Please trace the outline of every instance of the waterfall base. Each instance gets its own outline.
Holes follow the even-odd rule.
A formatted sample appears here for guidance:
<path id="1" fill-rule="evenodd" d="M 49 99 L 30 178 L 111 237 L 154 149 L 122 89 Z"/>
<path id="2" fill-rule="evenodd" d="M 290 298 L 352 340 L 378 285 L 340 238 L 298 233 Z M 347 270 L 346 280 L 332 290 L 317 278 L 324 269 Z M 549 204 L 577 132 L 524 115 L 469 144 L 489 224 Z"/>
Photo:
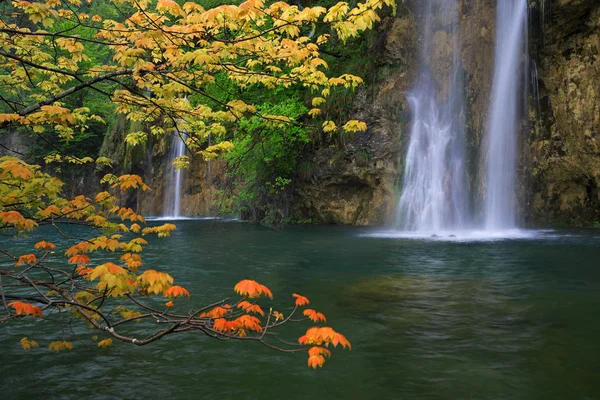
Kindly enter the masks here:
<path id="1" fill-rule="evenodd" d="M 513 229 L 495 231 L 481 230 L 425 231 L 406 231 L 388 230 L 378 231 L 360 235 L 366 237 L 390 239 L 403 239 L 416 240 L 439 241 L 464 242 L 486 242 L 506 240 L 511 240 L 536 239 L 547 236 L 553 230 L 535 230 Z"/>
<path id="2" fill-rule="evenodd" d="M 159 217 L 146 217 L 145 219 L 148 221 L 189 221 L 210 220 L 233 221 L 240 221 L 236 218 L 216 217 L 193 217 L 171 216 L 161 216 Z"/>

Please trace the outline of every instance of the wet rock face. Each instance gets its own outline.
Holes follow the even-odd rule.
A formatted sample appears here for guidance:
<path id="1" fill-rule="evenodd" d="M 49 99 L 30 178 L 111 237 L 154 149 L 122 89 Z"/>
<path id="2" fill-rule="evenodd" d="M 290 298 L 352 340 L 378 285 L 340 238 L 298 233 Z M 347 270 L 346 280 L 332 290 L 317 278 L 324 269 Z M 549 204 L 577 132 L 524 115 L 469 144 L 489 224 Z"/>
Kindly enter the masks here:
<path id="1" fill-rule="evenodd" d="M 530 59 L 536 61 L 538 77 L 537 88 L 529 93 L 539 92 L 539 97 L 532 100 L 529 115 L 530 136 L 524 134 L 520 142 L 522 156 L 519 162 L 518 194 L 525 222 L 530 225 L 587 225 L 600 219 L 600 5 L 597 0 L 546 0 L 545 7 L 550 12 L 544 23 L 544 37 L 541 45 L 531 47 Z M 357 92 L 350 117 L 365 120 L 369 127 L 368 132 L 344 139 L 343 144 L 327 142 L 327 146 L 318 146 L 310 160 L 314 167 L 310 177 L 298 180 L 294 213 L 296 218 L 310 218 L 317 221 L 365 225 L 393 224 L 397 198 L 401 185 L 404 155 L 410 132 L 411 113 L 406 98 L 418 74 L 420 45 L 418 1 L 406 1 L 407 7 L 400 7 L 398 17 L 385 19 L 380 26 L 381 37 L 371 54 L 377 61 L 377 80 Z M 459 3 L 462 72 L 467 109 L 467 142 L 469 186 L 473 195 L 472 204 L 476 217 L 482 215 L 478 205 L 482 204 L 485 191 L 485 154 L 481 149 L 485 147 L 489 102 L 493 75 L 495 32 L 495 2 L 487 0 L 465 0 Z M 428 56 L 433 62 L 433 76 L 442 76 L 450 61 L 451 36 L 441 31 L 436 33 Z M 527 122 L 523 121 L 523 132 L 527 131 Z"/>
<path id="2" fill-rule="evenodd" d="M 406 1 L 407 7 L 399 6 L 397 17 L 384 19 L 379 28 L 380 37 L 372 47 L 370 56 L 376 61 L 376 79 L 357 91 L 349 118 L 367 121 L 368 131 L 333 143 L 320 144 L 310 156 L 311 174 L 307 177 L 299 177 L 296 183 L 293 216 L 300 220 L 309 219 L 317 222 L 365 225 L 389 225 L 395 222 L 397 198 L 401 187 L 405 155 L 410 135 L 411 111 L 407 98 L 418 76 L 420 65 L 420 44 L 423 39 L 418 32 L 422 17 L 419 13 L 420 1 Z M 459 4 L 459 31 L 454 33 L 460 35 L 463 50 L 460 56 L 464 83 L 464 95 L 469 108 L 467 112 L 470 157 L 476 160 L 487 119 L 487 106 L 492 81 L 494 50 L 494 26 L 495 16 L 492 2 L 488 0 L 466 0 Z M 438 21 L 436 32 L 427 57 L 431 59 L 433 73 L 437 80 L 444 81 L 452 66 L 453 37 L 444 30 L 444 21 Z M 470 165 L 471 187 L 478 187 L 479 171 L 474 165 Z M 440 87 L 440 96 L 446 96 L 448 88 Z"/>
<path id="3" fill-rule="evenodd" d="M 459 27 L 462 45 L 462 64 L 464 71 L 464 86 L 467 111 L 466 122 L 466 131 L 467 141 L 466 145 L 467 159 L 466 165 L 471 195 L 471 206 L 476 219 L 482 217 L 485 192 L 486 170 L 486 154 L 482 149 L 486 148 L 485 140 L 488 124 L 488 114 L 493 80 L 495 53 L 495 2 L 487 0 L 466 0 L 461 3 L 461 10 Z"/>
<path id="4" fill-rule="evenodd" d="M 110 158 L 113 162 L 114 169 L 109 172 L 116 174 L 132 173 L 142 176 L 144 182 L 151 187 L 151 191 L 146 192 L 136 191 L 129 191 L 127 196 L 121 198 L 122 204 L 133 208 L 144 216 L 161 216 L 163 211 L 165 191 L 172 189 L 165 187 L 165 173 L 168 169 L 168 163 L 173 162 L 169 157 L 169 146 L 171 142 L 167 136 L 157 139 L 152 136 L 146 146 L 127 147 L 124 140 L 127 133 L 133 129 L 123 117 L 118 117 L 112 131 L 105 136 L 100 155 Z M 199 156 L 194 156 L 191 161 L 189 168 L 184 171 L 182 182 L 181 211 L 183 216 L 201 216 L 216 215 L 215 202 L 223 200 L 221 192 L 227 185 L 227 166 L 226 160 L 222 159 L 213 160 L 209 163 Z M 74 187 L 79 189 L 81 185 L 77 179 L 66 180 Z M 92 193 L 98 189 L 95 187 L 82 190 L 78 193 Z M 87 178 L 81 182 L 98 182 L 101 176 L 94 178 Z"/>
<path id="5" fill-rule="evenodd" d="M 439 30 L 434 33 L 430 46 L 428 57 L 434 79 L 438 88 L 438 101 L 445 102 L 450 95 L 450 81 L 448 77 L 451 73 L 453 66 L 453 56 L 454 50 L 453 45 L 454 41 L 454 37 L 443 30 Z"/>
<path id="6" fill-rule="evenodd" d="M 218 211 L 215 204 L 222 199 L 220 194 L 226 186 L 227 162 L 223 159 L 211 160 L 210 164 L 197 155 L 191 162 L 189 168 L 185 170 L 182 180 L 181 209 L 182 215 L 191 217 L 216 215 Z M 163 211 L 165 192 L 172 189 L 165 186 L 164 172 L 167 168 L 168 158 L 161 154 L 153 157 L 156 165 L 144 167 L 145 181 L 153 188 L 152 192 L 140 193 L 137 198 L 137 210 L 144 215 L 159 216 Z"/>
<path id="7" fill-rule="evenodd" d="M 397 65 L 400 69 L 404 68 L 407 69 L 415 54 L 416 48 L 416 28 L 414 18 L 407 16 L 387 20 L 389 26 L 388 31 L 384 38 L 385 42 L 383 56 L 384 64 Z"/>
<path id="8" fill-rule="evenodd" d="M 544 44 L 541 49 L 540 62 L 538 70 L 539 100 L 534 100 L 532 108 L 531 161 L 531 220 L 535 223 L 554 225 L 589 225 L 600 218 L 600 113 L 600 4 L 595 0 L 557 0 L 552 3 L 552 18 L 544 27 Z"/>
<path id="9" fill-rule="evenodd" d="M 363 225 L 382 225 L 393 221 L 396 201 L 396 184 L 401 167 L 399 163 L 403 145 L 409 133 L 409 108 L 406 96 L 414 81 L 418 62 L 416 55 L 417 42 L 416 27 L 413 16 L 405 12 L 400 12 L 398 17 L 385 19 L 381 25 L 379 39 L 372 54 L 377 63 L 377 81 L 357 90 L 349 118 L 367 121 L 368 131 L 341 138 L 336 143 L 331 141 L 320 144 L 316 151 L 308 156 L 312 166 L 310 176 L 299 177 L 295 186 L 293 217 L 299 220 L 311 220 L 315 222 Z"/>
<path id="10" fill-rule="evenodd" d="M 547 27 L 551 35 L 558 37 L 567 38 L 573 35 L 575 32 L 583 30 L 583 27 L 591 22 L 589 18 L 591 13 L 597 10 L 599 3 L 595 0 L 545 0 L 550 8 L 551 17 L 550 26 Z"/>

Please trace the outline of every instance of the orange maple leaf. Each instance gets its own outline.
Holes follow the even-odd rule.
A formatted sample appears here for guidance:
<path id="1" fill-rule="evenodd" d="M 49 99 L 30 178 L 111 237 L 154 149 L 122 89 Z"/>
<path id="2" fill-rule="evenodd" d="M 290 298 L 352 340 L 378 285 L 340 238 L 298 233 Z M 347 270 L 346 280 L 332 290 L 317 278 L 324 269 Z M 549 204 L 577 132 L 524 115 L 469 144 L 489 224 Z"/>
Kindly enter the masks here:
<path id="1" fill-rule="evenodd" d="M 35 176 L 31 170 L 31 166 L 21 160 L 15 159 L 10 159 L 4 161 L 0 163 L 0 170 L 9 172 L 14 178 L 19 178 L 25 180 L 33 178 Z"/>
<path id="2" fill-rule="evenodd" d="M 57 216 L 61 214 L 61 210 L 55 205 L 51 205 L 46 208 L 40 211 L 40 215 L 43 217 L 47 217 L 51 215 L 55 215 Z"/>
<path id="3" fill-rule="evenodd" d="M 308 361 L 308 366 L 313 368 L 322 367 L 325 361 L 325 356 L 329 357 L 331 356 L 331 352 L 325 348 L 319 347 L 311 347 L 308 351 L 309 356 Z"/>
<path id="4" fill-rule="evenodd" d="M 259 314 L 263 316 L 265 315 L 264 311 L 258 305 L 250 303 L 251 302 L 245 301 L 241 301 L 237 306 L 237 307 L 242 309 L 247 313 L 255 313 Z"/>
<path id="5" fill-rule="evenodd" d="M 127 274 L 127 270 L 111 262 L 106 263 L 93 268 L 93 272 L 90 273 L 88 277 L 89 280 L 94 280 L 101 277 L 105 274 L 122 275 Z"/>
<path id="6" fill-rule="evenodd" d="M 213 325 L 213 329 L 217 331 L 222 332 L 234 331 L 238 329 L 239 327 L 238 323 L 235 321 L 229 321 L 224 318 L 219 318 L 214 321 Z"/>
<path id="7" fill-rule="evenodd" d="M 243 329 L 255 331 L 259 332 L 262 331 L 261 322 L 258 318 L 253 316 L 247 315 L 243 315 L 238 318 L 232 322 L 237 325 L 239 329 Z"/>
<path id="8" fill-rule="evenodd" d="M 0 214 L 0 223 L 4 223 L 7 224 L 12 225 L 20 230 L 26 230 L 30 231 L 34 229 L 38 224 L 34 221 L 30 219 L 26 219 L 22 214 L 17 211 L 2 211 Z"/>
<path id="9" fill-rule="evenodd" d="M 77 266 L 82 266 L 90 263 L 90 258 L 86 255 L 82 254 L 78 254 L 69 258 L 68 261 L 69 263 L 79 265 Z"/>
<path id="10" fill-rule="evenodd" d="M 71 256 L 83 253 L 86 253 L 90 251 L 90 243 L 86 241 L 82 242 L 80 242 L 70 247 L 65 253 L 65 255 L 70 257 Z"/>
<path id="11" fill-rule="evenodd" d="M 144 191 L 150 190 L 150 188 L 145 184 L 140 176 L 126 174 L 118 177 L 118 183 L 114 183 L 112 187 L 120 187 L 121 190 L 126 190 L 132 188 L 136 189 L 139 188 Z"/>
<path id="12" fill-rule="evenodd" d="M 39 241 L 41 242 L 37 242 L 34 246 L 35 249 L 42 249 L 47 251 L 50 250 L 54 249 L 57 247 L 53 243 L 44 241 Z"/>
<path id="13" fill-rule="evenodd" d="M 184 288 L 180 286 L 173 286 L 171 287 L 165 291 L 164 297 L 174 298 L 182 296 L 186 295 L 184 296 L 190 297 L 190 295 L 189 291 Z"/>
<path id="14" fill-rule="evenodd" d="M 296 298 L 295 304 L 300 307 L 303 306 L 307 305 L 311 302 L 305 297 L 294 293 L 292 297 Z"/>
<path id="15" fill-rule="evenodd" d="M 143 265 L 141 256 L 137 254 L 131 253 L 126 253 L 122 255 L 120 259 L 124 261 L 129 268 L 135 271 L 137 271 L 138 268 Z"/>
<path id="16" fill-rule="evenodd" d="M 138 221 L 142 222 L 145 220 L 133 210 L 130 208 L 120 208 L 117 213 L 118 216 L 123 220 Z"/>
<path id="17" fill-rule="evenodd" d="M 242 280 L 235 285 L 234 290 L 241 295 L 247 296 L 250 298 L 254 298 L 258 297 L 263 294 L 271 298 L 272 300 L 273 296 L 271 292 L 266 286 L 262 285 L 257 282 L 253 280 Z"/>
<path id="18" fill-rule="evenodd" d="M 331 356 L 331 352 L 328 349 L 320 347 L 311 347 L 308 351 L 309 356 L 320 355 L 325 355 L 329 357 Z"/>
<path id="19" fill-rule="evenodd" d="M 17 114 L 9 114 L 1 113 L 0 116 L 0 122 L 15 121 L 19 120 L 20 116 Z"/>
<path id="20" fill-rule="evenodd" d="M 219 306 L 215 307 L 211 311 L 200 314 L 199 318 L 206 317 L 211 317 L 209 318 L 217 319 L 222 317 L 228 313 L 231 312 L 231 308 L 227 305 L 222 306 L 224 307 Z"/>
<path id="21" fill-rule="evenodd" d="M 28 315 L 37 316 L 42 319 L 42 309 L 37 306 L 27 303 L 19 301 L 13 301 L 7 305 L 15 310 L 17 315 Z"/>
<path id="22" fill-rule="evenodd" d="M 314 369 L 316 369 L 318 367 L 322 367 L 325 361 L 325 359 L 323 356 L 319 355 L 315 356 L 309 356 L 308 361 L 308 366 Z"/>
<path id="23" fill-rule="evenodd" d="M 95 269 L 87 267 L 84 265 L 79 265 L 75 270 L 78 274 L 82 276 L 87 278 L 87 276 Z"/>
<path id="24" fill-rule="evenodd" d="M 281 313 L 277 311 L 274 311 L 273 314 L 274 318 L 275 316 L 276 321 L 281 320 L 279 319 L 284 319 L 284 315 Z"/>
<path id="25" fill-rule="evenodd" d="M 37 259 L 35 255 L 33 254 L 28 254 L 20 256 L 16 264 L 16 266 L 21 266 L 19 265 L 27 264 L 32 265 L 37 263 Z"/>
<path id="26" fill-rule="evenodd" d="M 60 106 L 48 105 L 44 105 L 40 107 L 42 108 L 41 109 L 51 115 L 59 115 L 63 114 L 70 113 L 70 110 L 66 108 Z"/>
<path id="27" fill-rule="evenodd" d="M 308 329 L 305 335 L 301 336 L 298 340 L 299 343 L 305 345 L 323 345 L 327 346 L 331 343 L 336 348 L 338 344 L 345 348 L 347 347 L 351 349 L 350 342 L 346 339 L 344 335 L 336 332 L 331 328 L 327 327 L 313 327 Z"/>
<path id="28" fill-rule="evenodd" d="M 312 309 L 305 309 L 303 313 L 303 315 L 307 316 L 310 320 L 316 323 L 320 321 L 325 322 L 326 322 L 326 318 L 323 314 Z"/>

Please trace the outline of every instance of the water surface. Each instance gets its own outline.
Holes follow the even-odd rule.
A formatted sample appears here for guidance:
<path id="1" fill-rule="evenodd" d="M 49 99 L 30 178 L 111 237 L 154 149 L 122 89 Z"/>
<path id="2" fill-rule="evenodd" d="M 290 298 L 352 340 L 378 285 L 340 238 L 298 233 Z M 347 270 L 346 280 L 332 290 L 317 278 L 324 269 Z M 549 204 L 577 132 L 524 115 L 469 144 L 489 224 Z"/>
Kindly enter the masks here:
<path id="1" fill-rule="evenodd" d="M 145 255 L 146 266 L 168 271 L 193 294 L 188 304 L 196 307 L 232 294 L 232 286 L 242 278 L 255 279 L 271 288 L 281 309 L 293 291 L 308 296 L 313 307 L 327 315 L 329 323 L 352 341 L 353 351 L 336 351 L 323 369 L 315 371 L 306 368 L 306 354 L 290 355 L 277 353 L 255 344 L 220 343 L 197 334 L 173 335 L 152 345 L 140 348 L 118 343 L 106 350 L 96 349 L 92 331 L 74 340 L 75 350 L 54 354 L 46 350 L 21 351 L 18 340 L 25 335 L 42 342 L 48 328 L 43 322 L 0 325 L 0 391 L 6 399 L 81 399 L 159 398 L 182 399 L 379 399 L 600 399 L 600 262 L 600 232 L 591 230 L 541 232 L 505 240 L 438 240 L 390 235 L 384 238 L 370 230 L 332 227 L 293 227 L 277 231 L 238 222 L 178 220 L 178 229 L 170 239 L 153 240 Z M 293 338 L 303 334 L 304 324 L 291 330 Z"/>

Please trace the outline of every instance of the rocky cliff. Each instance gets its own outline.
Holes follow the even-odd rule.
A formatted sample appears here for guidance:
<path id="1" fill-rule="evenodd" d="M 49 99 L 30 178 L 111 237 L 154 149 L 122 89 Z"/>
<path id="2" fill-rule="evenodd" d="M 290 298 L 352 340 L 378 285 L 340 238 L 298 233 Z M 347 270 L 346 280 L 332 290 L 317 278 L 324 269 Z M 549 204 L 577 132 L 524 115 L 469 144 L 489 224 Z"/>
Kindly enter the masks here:
<path id="1" fill-rule="evenodd" d="M 556 0 L 551 2 L 548 15 L 544 15 L 539 37 L 538 53 L 533 56 L 537 59 L 537 86 L 532 93 L 539 92 L 539 97 L 532 99 L 531 116 L 530 177 L 531 181 L 530 216 L 532 222 L 549 225 L 588 225 L 600 221 L 600 111 L 600 3 L 596 0 Z"/>
<path id="2" fill-rule="evenodd" d="M 600 221 L 600 60 L 600 3 L 596 0 L 548 0 L 531 4 L 531 14 L 540 18 L 531 29 L 529 58 L 522 61 L 531 65 L 532 80 L 525 85 L 529 91 L 529 116 L 524 115 L 519 144 L 522 151 L 518 172 L 519 213 L 524 224 L 531 226 L 586 226 Z M 410 126 L 411 115 L 406 96 L 411 89 L 418 71 L 419 25 L 419 2 L 407 1 L 395 17 L 387 17 L 378 28 L 378 38 L 370 43 L 367 50 L 376 61 L 374 78 L 356 94 L 350 117 L 362 119 L 368 123 L 368 131 L 340 142 L 328 142 L 309 155 L 315 166 L 310 177 L 299 182 L 296 189 L 295 216 L 300 219 L 309 218 L 320 222 L 365 225 L 394 224 L 395 207 L 401 185 L 403 162 Z M 468 173 L 474 214 L 480 217 L 485 185 L 485 155 L 483 151 L 494 62 L 495 2 L 490 0 L 464 0 L 459 5 L 463 76 L 468 107 L 467 124 L 469 169 Z M 452 39 L 442 31 L 435 33 L 432 47 L 433 73 L 442 76 L 446 71 Z"/>
<path id="3" fill-rule="evenodd" d="M 105 136 L 100 155 L 108 157 L 115 162 L 111 171 L 106 171 L 119 174 L 128 173 L 138 174 L 143 177 L 145 183 L 153 189 L 148 192 L 132 192 L 130 197 L 123 199 L 124 203 L 146 216 L 162 216 L 165 192 L 174 189 L 165 186 L 165 172 L 169 169 L 167 164 L 173 161 L 169 159 L 169 147 L 172 142 L 165 137 L 158 140 L 151 136 L 148 143 L 134 147 L 127 146 L 124 141 L 126 134 L 134 129 L 138 130 L 144 128 L 132 127 L 124 118 L 119 117 L 109 133 Z M 219 159 L 208 162 L 196 155 L 190 161 L 190 166 L 184 173 L 182 178 L 181 213 L 186 216 L 203 216 L 216 215 L 218 211 L 215 205 L 223 199 L 223 193 L 228 184 L 226 176 L 227 171 L 225 159 Z M 91 191 L 82 190 L 86 193 Z"/>
<path id="4" fill-rule="evenodd" d="M 356 94 L 350 116 L 367 122 L 368 130 L 336 142 L 329 141 L 308 156 L 314 165 L 309 179 L 301 179 L 296 186 L 294 216 L 300 220 L 309 218 L 319 222 L 364 225 L 381 224 L 393 218 L 400 156 L 409 127 L 409 106 L 405 95 L 415 77 L 416 49 L 416 28 L 414 19 L 405 9 L 401 9 L 398 17 L 385 20 L 378 33 L 378 37 L 368 48 L 369 56 L 378 59 L 377 78 L 366 87 L 360 88 Z"/>
<path id="5" fill-rule="evenodd" d="M 315 172 L 297 185 L 295 215 L 298 219 L 309 218 L 320 222 L 365 225 L 389 225 L 395 222 L 396 205 L 402 181 L 403 161 L 410 133 L 411 111 L 406 97 L 413 86 L 419 70 L 418 50 L 420 46 L 419 24 L 424 18 L 419 13 L 419 2 L 413 1 L 400 6 L 396 16 L 385 18 L 378 28 L 378 38 L 368 45 L 369 56 L 376 60 L 374 79 L 356 93 L 350 117 L 367 121 L 368 131 L 339 143 L 328 142 L 311 155 Z M 460 2 L 460 29 L 453 34 L 460 35 L 463 46 L 462 59 L 463 77 L 468 107 L 468 149 L 471 160 L 477 160 L 487 120 L 487 108 L 492 82 L 494 50 L 494 10 L 490 1 L 475 0 Z M 433 35 L 429 57 L 432 61 L 434 78 L 447 76 L 450 67 L 453 38 L 441 29 Z M 469 165 L 470 187 L 477 187 L 482 175 L 476 161 Z M 445 96 L 443 87 L 439 96 Z"/>
<path id="6" fill-rule="evenodd" d="M 319 222 L 364 225 L 382 224 L 394 219 L 395 201 L 401 167 L 400 161 L 410 126 L 410 111 L 406 96 L 417 73 L 417 27 L 414 16 L 407 7 L 401 7 L 396 18 L 387 17 L 379 27 L 376 38 L 366 45 L 368 56 L 376 60 L 375 78 L 356 92 L 350 117 L 367 122 L 368 130 L 336 142 L 328 141 L 309 156 L 315 167 L 309 179 L 300 180 L 296 186 L 294 216 L 299 219 L 311 219 Z"/>
<path id="7" fill-rule="evenodd" d="M 203 216 L 213 216 L 220 213 L 216 205 L 228 194 L 223 192 L 227 185 L 226 176 L 226 161 L 222 159 L 212 160 L 208 162 L 197 156 L 191 161 L 189 169 L 185 170 L 182 178 L 181 211 L 182 215 L 190 217 Z M 168 157 L 163 154 L 154 157 L 160 162 L 153 163 L 152 167 L 145 169 L 145 180 L 152 188 L 152 192 L 142 193 L 137 197 L 137 208 L 143 215 L 160 216 L 163 211 L 165 192 L 174 188 L 165 186 L 164 173 L 167 169 Z"/>

